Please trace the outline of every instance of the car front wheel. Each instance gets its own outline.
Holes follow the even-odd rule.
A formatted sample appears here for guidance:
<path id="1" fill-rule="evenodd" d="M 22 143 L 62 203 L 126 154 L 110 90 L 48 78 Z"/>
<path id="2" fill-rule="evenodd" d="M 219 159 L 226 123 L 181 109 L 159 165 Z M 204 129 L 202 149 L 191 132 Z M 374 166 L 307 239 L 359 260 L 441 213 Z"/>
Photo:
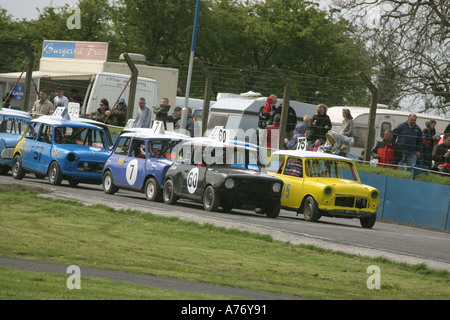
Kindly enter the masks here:
<path id="1" fill-rule="evenodd" d="M 161 189 L 156 179 L 155 178 L 151 178 L 146 182 L 145 187 L 145 193 L 147 200 L 152 201 L 156 201 L 160 200 L 161 194 Z"/>
<path id="2" fill-rule="evenodd" d="M 24 178 L 25 174 L 25 172 L 22 166 L 22 159 L 20 155 L 16 155 L 13 159 L 12 166 L 12 175 L 14 179 L 16 179 L 20 180 Z"/>
<path id="3" fill-rule="evenodd" d="M 49 183 L 52 185 L 60 185 L 62 181 L 62 172 L 61 172 L 59 164 L 55 161 L 53 162 L 52 162 L 50 166 L 48 175 L 49 179 Z"/>
<path id="4" fill-rule="evenodd" d="M 376 214 L 373 214 L 372 216 L 360 218 L 360 223 L 363 228 L 372 228 L 374 225 L 376 221 Z"/>
<path id="5" fill-rule="evenodd" d="M 107 171 L 104 175 L 102 180 L 103 189 L 106 194 L 113 194 L 118 191 L 118 188 L 114 186 L 113 176 L 111 172 L 109 171 Z"/>
<path id="6" fill-rule="evenodd" d="M 215 211 L 218 209 L 219 205 L 219 198 L 218 198 L 214 189 L 212 186 L 208 186 L 205 191 L 203 197 L 203 205 L 205 210 L 208 211 Z"/>
<path id="7" fill-rule="evenodd" d="M 303 213 L 306 221 L 309 221 L 314 222 L 319 220 L 320 219 L 320 215 L 317 203 L 315 199 L 311 196 L 308 196 L 305 201 L 303 207 Z"/>
<path id="8" fill-rule="evenodd" d="M 272 218 L 277 218 L 279 214 L 281 206 L 282 205 L 278 202 L 279 203 L 271 204 L 270 206 L 266 207 L 265 212 L 267 217 Z"/>
<path id="9" fill-rule="evenodd" d="M 177 199 L 177 198 L 174 191 L 174 185 L 172 180 L 170 179 L 166 181 L 163 188 L 163 199 L 164 203 L 172 205 L 176 203 Z"/>

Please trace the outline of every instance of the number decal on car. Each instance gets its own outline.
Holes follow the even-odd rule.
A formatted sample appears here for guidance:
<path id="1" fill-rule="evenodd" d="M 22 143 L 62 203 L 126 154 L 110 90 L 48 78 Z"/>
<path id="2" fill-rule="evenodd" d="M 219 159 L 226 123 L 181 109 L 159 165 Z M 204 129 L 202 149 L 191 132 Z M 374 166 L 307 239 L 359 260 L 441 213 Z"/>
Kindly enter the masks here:
<path id="1" fill-rule="evenodd" d="M 130 161 L 128 165 L 127 164 L 126 175 L 126 179 L 128 183 L 128 184 L 133 185 L 136 181 L 136 180 L 138 173 L 138 163 L 137 159 L 133 159 L 135 160 Z"/>
<path id="2" fill-rule="evenodd" d="M 193 194 L 196 191 L 198 183 L 199 172 L 198 168 L 194 167 L 196 168 L 191 169 L 187 177 L 187 185 L 189 193 Z"/>
<path id="3" fill-rule="evenodd" d="M 284 184 L 283 186 L 282 193 L 282 197 L 289 198 L 290 192 L 290 188 L 291 184 Z"/>

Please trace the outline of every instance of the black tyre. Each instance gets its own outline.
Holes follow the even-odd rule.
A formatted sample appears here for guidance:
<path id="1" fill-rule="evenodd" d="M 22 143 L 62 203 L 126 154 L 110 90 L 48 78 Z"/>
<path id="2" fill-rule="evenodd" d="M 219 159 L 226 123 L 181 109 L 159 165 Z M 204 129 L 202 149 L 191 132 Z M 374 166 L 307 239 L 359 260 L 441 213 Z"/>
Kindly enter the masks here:
<path id="1" fill-rule="evenodd" d="M 216 194 L 214 189 L 212 186 L 208 186 L 205 191 L 203 195 L 203 205 L 205 210 L 208 211 L 215 211 L 218 209 L 219 205 L 219 199 Z"/>
<path id="2" fill-rule="evenodd" d="M 369 217 L 366 217 L 360 218 L 360 223 L 363 228 L 372 228 L 374 225 L 376 221 L 376 214 L 374 214 Z"/>
<path id="3" fill-rule="evenodd" d="M 267 217 L 272 218 L 277 218 L 279 214 L 281 206 L 280 202 L 273 204 L 265 208 L 265 213 Z"/>
<path id="4" fill-rule="evenodd" d="M 163 199 L 164 203 L 172 205 L 176 203 L 177 199 L 175 193 L 173 181 L 170 179 L 166 181 L 163 188 Z"/>
<path id="5" fill-rule="evenodd" d="M 75 187 L 78 186 L 79 182 L 79 181 L 73 179 L 69 179 L 68 182 L 71 187 Z"/>
<path id="6" fill-rule="evenodd" d="M 306 221 L 309 221 L 314 222 L 319 220 L 321 216 L 318 207 L 316 200 L 311 196 L 308 196 L 305 200 L 304 204 L 303 205 L 303 213 Z"/>
<path id="7" fill-rule="evenodd" d="M 55 161 L 50 164 L 50 166 L 48 172 L 49 183 L 52 185 L 60 185 L 63 179 L 59 164 Z"/>
<path id="8" fill-rule="evenodd" d="M 233 202 L 231 201 L 227 201 L 222 199 L 221 201 L 221 205 L 222 209 L 226 212 L 231 212 L 234 206 Z"/>
<path id="9" fill-rule="evenodd" d="M 25 172 L 22 166 L 22 159 L 20 155 L 16 155 L 13 159 L 12 166 L 12 175 L 14 179 L 16 179 L 20 180 L 24 178 L 25 174 Z"/>
<path id="10" fill-rule="evenodd" d="M 114 186 L 114 182 L 112 173 L 109 171 L 107 171 L 103 176 L 102 180 L 102 184 L 104 192 L 107 194 L 113 194 L 118 191 L 118 188 Z"/>
<path id="11" fill-rule="evenodd" d="M 147 200 L 152 201 L 159 201 L 161 197 L 162 191 L 156 179 L 155 178 L 152 178 L 148 179 L 145 185 L 145 189 L 144 189 Z"/>

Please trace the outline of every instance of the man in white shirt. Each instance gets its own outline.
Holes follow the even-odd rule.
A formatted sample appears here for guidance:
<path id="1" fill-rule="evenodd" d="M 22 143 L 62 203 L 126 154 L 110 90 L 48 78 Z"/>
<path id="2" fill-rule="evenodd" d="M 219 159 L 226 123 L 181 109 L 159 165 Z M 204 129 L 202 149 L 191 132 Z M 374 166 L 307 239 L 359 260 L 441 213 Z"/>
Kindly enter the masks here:
<path id="1" fill-rule="evenodd" d="M 149 128 L 150 126 L 152 114 L 151 109 L 146 106 L 146 102 L 144 98 L 142 96 L 139 101 L 139 109 L 136 117 L 134 123 L 133 127 L 138 128 Z"/>
<path id="2" fill-rule="evenodd" d="M 56 91 L 56 95 L 57 95 L 54 99 L 54 108 L 63 107 L 67 110 L 68 110 L 69 99 L 65 96 L 64 97 L 64 92 L 61 88 L 57 88 Z"/>

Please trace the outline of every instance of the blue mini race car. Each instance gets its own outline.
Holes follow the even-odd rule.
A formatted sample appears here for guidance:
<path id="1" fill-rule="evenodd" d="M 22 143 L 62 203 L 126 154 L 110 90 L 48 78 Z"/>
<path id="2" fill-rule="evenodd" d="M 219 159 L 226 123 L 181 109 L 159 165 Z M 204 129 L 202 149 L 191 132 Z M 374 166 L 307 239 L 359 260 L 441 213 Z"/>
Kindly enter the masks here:
<path id="1" fill-rule="evenodd" d="M 68 180 L 70 185 L 75 186 L 79 183 L 101 184 L 103 167 L 110 154 L 108 138 L 103 128 L 99 126 L 81 121 L 65 120 L 47 116 L 43 116 L 32 120 L 15 148 L 12 166 L 12 174 L 14 179 L 22 179 L 27 172 L 34 172 L 38 178 L 48 176 L 51 185 L 60 185 L 63 179 Z"/>
<path id="2" fill-rule="evenodd" d="M 149 201 L 160 201 L 165 175 L 169 167 L 173 162 L 175 156 L 173 152 L 177 145 L 181 142 L 190 139 L 189 136 L 173 132 L 156 133 L 147 128 L 127 131 L 119 136 L 109 158 L 106 162 L 103 173 L 103 188 L 105 193 L 109 194 L 113 194 L 121 188 L 138 191 L 143 191 Z"/>
<path id="3" fill-rule="evenodd" d="M 0 174 L 5 174 L 11 169 L 12 163 L 12 157 L 14 149 L 17 143 L 21 138 L 25 129 L 31 120 L 31 116 L 27 113 L 22 111 L 11 109 L 6 108 L 2 108 L 0 111 Z"/>

